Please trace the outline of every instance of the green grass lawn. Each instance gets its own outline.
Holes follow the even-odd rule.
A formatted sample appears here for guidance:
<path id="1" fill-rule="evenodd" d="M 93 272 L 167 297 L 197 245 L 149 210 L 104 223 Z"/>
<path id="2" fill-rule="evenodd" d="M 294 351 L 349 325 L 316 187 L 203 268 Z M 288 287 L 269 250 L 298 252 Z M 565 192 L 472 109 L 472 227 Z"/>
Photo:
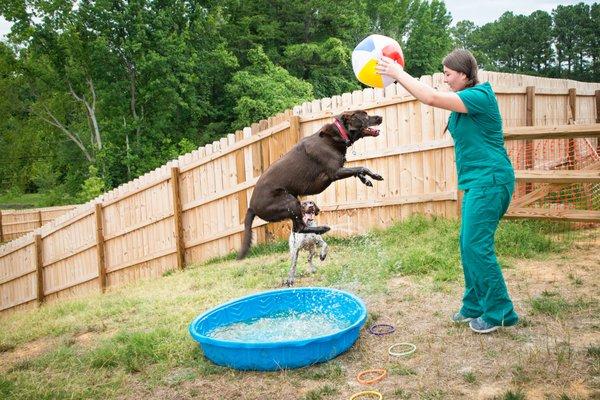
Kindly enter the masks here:
<path id="1" fill-rule="evenodd" d="M 0 209 L 17 209 L 38 208 L 62 205 L 67 205 L 74 204 L 74 200 L 68 197 L 62 198 L 57 197 L 57 195 L 53 195 L 40 193 L 29 193 L 25 194 L 21 193 L 6 192 L 0 194 Z"/>
<path id="2" fill-rule="evenodd" d="M 230 379 L 232 386 L 247 380 L 249 385 L 264 383 L 262 375 L 234 371 L 216 366 L 204 358 L 200 349 L 190 338 L 187 326 L 195 316 L 211 307 L 236 297 L 264 290 L 280 287 L 288 272 L 289 263 L 285 241 L 272 244 L 254 246 L 250 257 L 240 262 L 234 260 L 232 255 L 189 267 L 185 271 L 169 272 L 163 278 L 140 282 L 110 291 L 105 294 L 47 304 L 38 309 L 10 314 L 0 318 L 0 357 L 3 361 L 0 371 L 0 399 L 97 399 L 138 397 L 141 392 L 149 398 L 161 398 L 161 391 L 185 391 L 183 398 L 217 398 L 224 389 L 189 387 L 185 386 L 201 380 Z M 394 279 L 408 279 L 416 284 L 422 283 L 432 291 L 450 292 L 458 299 L 460 295 L 447 288 L 461 287 L 462 279 L 458 250 L 458 221 L 415 217 L 386 229 L 348 238 L 327 237 L 331 254 L 312 277 L 300 276 L 296 285 L 320 285 L 350 290 L 361 296 L 376 298 L 390 296 L 389 282 Z M 554 229 L 551 225 L 532 222 L 502 222 L 497 235 L 497 250 L 502 267 L 511 269 L 516 259 L 540 260 L 570 248 L 578 233 L 546 234 Z M 349 366 L 335 360 L 318 366 L 268 375 L 277 381 L 309 382 L 302 399 L 338 399 L 347 378 L 343 373 Z M 553 318 L 575 306 L 550 293 L 545 294 L 533 303 L 534 312 L 551 314 Z M 395 365 L 396 376 L 407 377 L 417 374 L 417 367 Z M 476 384 L 478 378 L 472 370 L 460 374 L 468 384 Z M 398 389 L 394 398 L 408 398 Z M 377 319 L 379 314 L 372 312 L 369 320 Z"/>

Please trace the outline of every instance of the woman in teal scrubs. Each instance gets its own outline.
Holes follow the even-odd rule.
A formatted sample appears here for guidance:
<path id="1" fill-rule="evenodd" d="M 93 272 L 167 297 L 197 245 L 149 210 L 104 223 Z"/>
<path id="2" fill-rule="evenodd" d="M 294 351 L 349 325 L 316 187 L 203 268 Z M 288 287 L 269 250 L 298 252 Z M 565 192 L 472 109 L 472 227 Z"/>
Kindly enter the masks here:
<path id="1" fill-rule="evenodd" d="M 499 221 L 508 208 L 514 188 L 514 171 L 504 146 L 502 123 L 496 97 L 489 82 L 479 83 L 477 76 L 477 63 L 470 51 L 459 49 L 448 54 L 443 60 L 444 82 L 449 85 L 451 92 L 438 91 L 420 82 L 404 71 L 402 67 L 385 56 L 379 62 L 377 68 L 378 73 L 389 76 L 401 84 L 417 99 L 428 105 L 452 111 L 449 118 L 447 128 L 453 137 L 458 178 L 458 188 L 464 191 L 460 235 L 460 249 L 465 281 L 465 289 L 461 309 L 451 317 L 453 321 L 459 323 L 468 323 L 473 331 L 480 333 L 491 333 L 501 326 L 513 326 L 518 320 L 495 254 L 494 237 Z"/>

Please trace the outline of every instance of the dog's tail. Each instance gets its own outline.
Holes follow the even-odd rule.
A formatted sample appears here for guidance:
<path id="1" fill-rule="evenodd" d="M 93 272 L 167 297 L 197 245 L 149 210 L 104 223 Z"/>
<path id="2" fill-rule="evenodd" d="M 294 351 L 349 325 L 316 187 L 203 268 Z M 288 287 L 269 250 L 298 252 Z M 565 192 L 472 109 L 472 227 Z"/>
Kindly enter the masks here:
<path id="1" fill-rule="evenodd" d="M 250 248 L 252 240 L 252 223 L 254 219 L 256 214 L 252 208 L 248 208 L 245 219 L 245 225 L 244 236 L 242 242 L 242 246 L 238 253 L 237 258 L 239 260 L 245 258 Z"/>

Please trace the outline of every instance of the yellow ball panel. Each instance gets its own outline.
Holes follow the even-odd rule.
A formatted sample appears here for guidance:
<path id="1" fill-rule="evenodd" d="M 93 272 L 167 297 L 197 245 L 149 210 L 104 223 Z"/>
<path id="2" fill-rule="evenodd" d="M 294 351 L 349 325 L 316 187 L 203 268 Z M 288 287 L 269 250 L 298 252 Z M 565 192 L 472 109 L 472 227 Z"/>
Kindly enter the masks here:
<path id="1" fill-rule="evenodd" d="M 364 66 L 360 71 L 357 76 L 358 80 L 364 84 L 372 87 L 383 88 L 384 86 L 382 76 L 377 73 L 375 68 L 377 64 L 377 59 L 370 59 Z"/>

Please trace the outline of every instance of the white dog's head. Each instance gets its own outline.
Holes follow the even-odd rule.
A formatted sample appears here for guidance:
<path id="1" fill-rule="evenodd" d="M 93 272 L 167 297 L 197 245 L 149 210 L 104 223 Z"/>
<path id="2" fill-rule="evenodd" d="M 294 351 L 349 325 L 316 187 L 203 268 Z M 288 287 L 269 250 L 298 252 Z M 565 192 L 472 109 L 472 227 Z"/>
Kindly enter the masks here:
<path id="1" fill-rule="evenodd" d="M 312 201 L 302 201 L 301 205 L 304 223 L 308 226 L 316 226 L 316 222 L 314 221 L 315 217 L 319 214 L 320 210 L 316 204 Z"/>

